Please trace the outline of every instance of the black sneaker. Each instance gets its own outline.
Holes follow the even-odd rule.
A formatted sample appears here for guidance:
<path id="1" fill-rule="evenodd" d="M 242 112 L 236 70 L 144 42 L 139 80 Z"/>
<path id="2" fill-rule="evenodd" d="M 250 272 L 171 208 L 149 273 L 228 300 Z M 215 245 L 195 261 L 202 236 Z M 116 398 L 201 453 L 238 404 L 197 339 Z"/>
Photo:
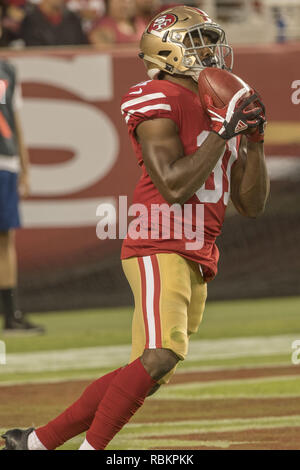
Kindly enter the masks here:
<path id="1" fill-rule="evenodd" d="M 28 439 L 29 434 L 34 431 L 34 428 L 30 428 L 26 430 L 17 429 L 13 429 L 8 431 L 7 430 L 5 434 L 1 436 L 5 441 L 5 446 L 2 450 L 29 450 L 27 445 Z"/>
<path id="2" fill-rule="evenodd" d="M 15 312 L 15 314 L 14 319 L 13 319 L 8 323 L 4 326 L 3 333 L 6 334 L 41 334 L 45 333 L 45 328 L 42 326 L 35 325 L 25 319 L 21 312 Z"/>

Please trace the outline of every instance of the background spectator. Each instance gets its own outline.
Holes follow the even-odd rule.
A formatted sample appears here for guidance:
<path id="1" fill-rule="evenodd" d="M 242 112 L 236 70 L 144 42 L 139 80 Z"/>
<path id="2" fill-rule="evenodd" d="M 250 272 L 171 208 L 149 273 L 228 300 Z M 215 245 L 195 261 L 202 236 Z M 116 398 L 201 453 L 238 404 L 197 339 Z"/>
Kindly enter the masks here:
<path id="1" fill-rule="evenodd" d="M 2 46 L 7 46 L 11 44 L 11 42 L 19 39 L 20 27 L 26 13 L 27 1 L 25 0 L 5 0 L 1 2 L 2 6 L 2 36 L 0 41 Z"/>
<path id="2" fill-rule="evenodd" d="M 86 34 L 90 32 L 95 23 L 105 14 L 105 0 L 66 0 L 66 3 L 69 9 L 74 12 L 80 17 L 83 29 Z"/>
<path id="3" fill-rule="evenodd" d="M 42 0 L 38 5 L 33 5 L 31 9 L 26 15 L 22 23 L 20 35 L 24 41 L 26 46 L 48 46 L 71 45 L 77 45 L 86 44 L 87 40 L 82 28 L 80 18 L 66 7 L 64 0 Z"/>
<path id="4" fill-rule="evenodd" d="M 148 24 L 158 11 L 162 5 L 162 4 L 161 0 L 135 0 L 136 6 L 136 16 L 144 20 L 146 26 Z M 163 5 L 163 9 L 167 8 L 165 7 L 167 6 Z"/>
<path id="5" fill-rule="evenodd" d="M 90 42 L 95 45 L 108 44 L 113 44 L 139 42 L 142 33 L 147 23 L 143 17 L 137 16 L 136 0 L 106 0 L 106 14 L 95 26 L 92 30 L 89 36 Z"/>

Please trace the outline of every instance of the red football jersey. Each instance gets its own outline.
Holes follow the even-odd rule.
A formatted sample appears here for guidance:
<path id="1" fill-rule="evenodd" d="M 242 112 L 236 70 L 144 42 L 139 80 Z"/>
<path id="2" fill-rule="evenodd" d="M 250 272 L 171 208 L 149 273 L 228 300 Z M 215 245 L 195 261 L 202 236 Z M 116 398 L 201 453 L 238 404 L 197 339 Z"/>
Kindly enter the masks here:
<path id="1" fill-rule="evenodd" d="M 123 243 L 121 255 L 122 259 L 138 256 L 145 256 L 157 253 L 176 253 L 200 264 L 205 280 L 209 281 L 216 275 L 219 252 L 215 243 L 216 237 L 220 234 L 230 193 L 230 178 L 231 168 L 237 158 L 238 152 L 239 138 L 234 138 L 228 141 L 225 152 L 203 186 L 182 206 L 177 207 L 170 213 L 170 207 L 153 183 L 144 165 L 141 147 L 136 139 L 135 130 L 140 123 L 148 119 L 165 118 L 171 119 L 176 123 L 186 156 L 194 154 L 197 149 L 207 137 L 210 130 L 210 121 L 201 105 L 199 98 L 196 94 L 182 86 L 166 80 L 149 80 L 132 87 L 122 101 L 121 110 L 126 122 L 135 153 L 142 170 L 142 175 L 135 188 L 133 204 L 143 204 L 140 213 L 136 212 L 137 217 L 129 226 L 127 236 Z M 200 220 L 203 236 L 201 242 L 195 235 Z M 170 216 L 171 222 L 169 232 L 166 227 L 166 221 L 164 213 Z"/>

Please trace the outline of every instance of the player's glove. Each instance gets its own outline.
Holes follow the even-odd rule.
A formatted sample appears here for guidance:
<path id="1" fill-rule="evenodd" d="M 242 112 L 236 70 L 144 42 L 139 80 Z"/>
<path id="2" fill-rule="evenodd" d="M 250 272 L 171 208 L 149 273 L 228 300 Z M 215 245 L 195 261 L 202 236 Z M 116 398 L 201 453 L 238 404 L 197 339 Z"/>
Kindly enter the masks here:
<path id="1" fill-rule="evenodd" d="M 234 96 L 228 104 L 228 105 L 223 108 L 216 108 L 213 104 L 213 100 L 209 95 L 205 95 L 206 111 L 210 118 L 211 119 L 212 131 L 221 136 L 224 140 L 228 140 L 240 134 L 245 133 L 246 130 L 257 127 L 260 123 L 260 115 L 263 110 L 259 107 L 246 110 L 251 104 L 256 102 L 260 98 L 253 90 L 251 96 L 241 101 L 242 95 L 240 97 Z"/>
<path id="2" fill-rule="evenodd" d="M 258 98 L 256 101 L 259 105 L 261 107 L 262 111 L 259 117 L 260 122 L 255 131 L 255 132 L 247 134 L 249 133 L 246 132 L 246 136 L 249 141 L 257 143 L 263 143 L 264 141 L 264 134 L 265 128 L 267 124 L 266 117 L 266 112 L 265 107 L 259 95 L 258 94 Z"/>

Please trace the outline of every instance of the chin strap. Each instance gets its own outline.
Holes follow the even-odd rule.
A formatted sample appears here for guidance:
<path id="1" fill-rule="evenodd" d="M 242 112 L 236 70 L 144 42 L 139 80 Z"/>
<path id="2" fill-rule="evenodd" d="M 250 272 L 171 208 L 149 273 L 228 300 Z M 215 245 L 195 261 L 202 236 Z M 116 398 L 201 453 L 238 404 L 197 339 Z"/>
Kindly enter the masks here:
<path id="1" fill-rule="evenodd" d="M 200 74 L 202 70 L 196 70 L 198 71 L 193 71 L 187 72 L 184 74 L 179 74 L 182 75 L 184 77 L 189 76 L 197 83 L 198 83 L 198 79 Z M 154 68 L 147 71 L 149 78 L 153 80 L 157 78 L 160 72 L 162 72 L 162 70 L 157 68 Z"/>
<path id="2" fill-rule="evenodd" d="M 202 70 L 204 70 L 204 67 L 203 69 L 191 70 L 186 72 L 186 73 L 182 75 L 185 76 L 189 76 L 197 83 L 198 83 L 200 72 L 201 74 Z"/>
<path id="3" fill-rule="evenodd" d="M 163 63 L 157 59 L 150 57 L 146 55 L 143 55 L 143 59 L 151 63 L 159 66 L 161 68 L 154 68 L 147 70 L 147 73 L 150 79 L 156 79 L 158 75 L 161 71 L 173 75 L 167 68 L 163 68 L 166 64 Z M 201 71 L 206 67 L 203 67 L 203 69 L 189 70 L 188 70 L 184 73 L 183 73 L 179 75 L 186 76 L 191 76 L 194 80 L 197 84 L 198 83 L 198 79 Z"/>

